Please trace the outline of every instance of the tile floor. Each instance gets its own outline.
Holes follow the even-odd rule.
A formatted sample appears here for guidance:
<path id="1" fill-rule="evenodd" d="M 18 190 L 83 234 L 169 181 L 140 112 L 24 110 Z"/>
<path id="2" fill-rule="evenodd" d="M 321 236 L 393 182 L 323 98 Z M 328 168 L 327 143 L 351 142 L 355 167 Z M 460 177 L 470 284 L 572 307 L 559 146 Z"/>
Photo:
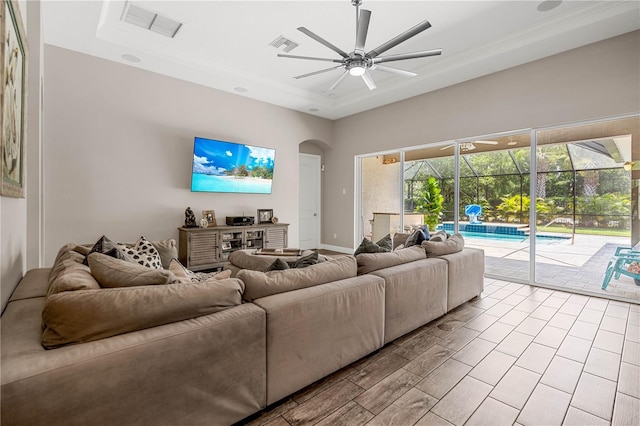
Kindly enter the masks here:
<path id="1" fill-rule="evenodd" d="M 317 382 L 244 422 L 250 425 L 448 425 L 640 425 L 640 305 L 597 298 L 489 279 L 485 279 L 485 291 L 480 298 L 465 304 L 446 315 L 396 340 L 375 353 Z"/>

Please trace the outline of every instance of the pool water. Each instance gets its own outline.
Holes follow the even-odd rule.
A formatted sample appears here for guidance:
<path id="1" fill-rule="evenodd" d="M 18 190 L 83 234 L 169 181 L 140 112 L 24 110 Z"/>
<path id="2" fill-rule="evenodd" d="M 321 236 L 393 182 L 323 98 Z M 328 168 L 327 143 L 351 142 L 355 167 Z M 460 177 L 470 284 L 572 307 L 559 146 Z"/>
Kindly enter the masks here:
<path id="1" fill-rule="evenodd" d="M 459 222 L 460 234 L 467 238 L 500 241 L 521 242 L 529 242 L 528 230 L 526 225 L 508 224 L 480 223 L 474 224 Z M 536 244 L 551 244 L 570 239 L 571 237 L 564 235 L 537 234 L 536 237 Z M 449 233 L 453 233 L 454 226 L 454 222 L 445 222 L 437 226 L 437 230 L 444 230 Z"/>
<path id="2" fill-rule="evenodd" d="M 461 231 L 459 232 L 464 238 L 490 240 L 517 242 L 529 242 L 529 236 L 521 235 L 514 235 L 491 233 Z M 571 237 L 563 236 L 536 235 L 536 244 L 551 244 L 570 239 Z"/>

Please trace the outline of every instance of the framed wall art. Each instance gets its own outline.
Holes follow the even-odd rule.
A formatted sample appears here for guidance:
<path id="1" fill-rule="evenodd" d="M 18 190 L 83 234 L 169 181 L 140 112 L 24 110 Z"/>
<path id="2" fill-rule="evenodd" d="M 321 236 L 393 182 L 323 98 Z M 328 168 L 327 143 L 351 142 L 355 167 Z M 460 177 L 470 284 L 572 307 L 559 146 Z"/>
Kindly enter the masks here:
<path id="1" fill-rule="evenodd" d="M 270 223 L 272 222 L 273 214 L 273 210 L 271 209 L 259 209 L 258 211 L 257 209 L 258 222 L 261 223 Z"/>
<path id="2" fill-rule="evenodd" d="M 17 3 L 10 0 L 0 0 L 0 64 L 2 64 L 2 72 L 0 76 L 0 143 L 2 182 L 0 189 L 0 195 L 24 199 L 25 179 L 26 106 L 27 92 L 27 71 L 28 51 L 23 23 Z"/>
<path id="3" fill-rule="evenodd" d="M 202 211 L 203 220 L 205 218 L 208 224 L 208 227 L 213 227 L 217 226 L 217 223 L 214 210 L 206 210 Z"/>

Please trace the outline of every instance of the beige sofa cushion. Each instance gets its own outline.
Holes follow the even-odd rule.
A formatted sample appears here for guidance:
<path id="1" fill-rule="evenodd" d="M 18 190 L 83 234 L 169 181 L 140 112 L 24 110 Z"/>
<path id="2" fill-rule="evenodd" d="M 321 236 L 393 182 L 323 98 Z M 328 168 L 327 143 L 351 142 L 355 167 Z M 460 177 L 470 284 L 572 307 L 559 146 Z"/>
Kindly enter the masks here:
<path id="1" fill-rule="evenodd" d="M 88 261 L 91 273 L 98 282 L 101 287 L 111 288 L 170 284 L 179 281 L 171 271 L 163 269 L 155 269 L 143 266 L 138 264 L 114 258 L 104 254 L 94 252 L 88 256 Z"/>
<path id="2" fill-rule="evenodd" d="M 379 253 L 361 253 L 356 256 L 357 264 L 357 271 L 358 275 L 362 275 L 374 271 L 426 258 L 425 250 L 419 246 L 413 246 L 411 247 L 391 252 Z"/>
<path id="3" fill-rule="evenodd" d="M 47 295 L 56 294 L 62 292 L 79 290 L 100 289 L 100 286 L 91 273 L 89 266 L 81 264 L 85 256 L 73 250 L 76 244 L 69 244 L 62 247 L 59 251 L 48 278 L 49 285 Z"/>
<path id="4" fill-rule="evenodd" d="M 47 348 L 54 348 L 66 344 L 87 342 L 111 336 L 206 315 L 232 307 L 240 304 L 244 286 L 242 282 L 236 279 L 210 280 L 202 283 L 153 286 L 145 286 L 71 291 L 50 295 L 46 300 L 42 315 L 43 324 L 42 345 Z"/>
<path id="5" fill-rule="evenodd" d="M 151 241 L 151 243 L 157 251 L 160 257 L 163 268 L 168 269 L 172 259 L 178 258 L 177 246 L 175 239 L 164 239 L 166 240 Z"/>
<path id="6" fill-rule="evenodd" d="M 271 295 L 314 286 L 357 276 L 357 265 L 354 256 L 342 256 L 337 258 L 300 269 L 293 269 L 264 272 L 245 269 L 238 272 L 237 277 L 245 283 L 246 288 L 243 296 L 245 300 L 252 301 L 259 298 Z"/>
<path id="7" fill-rule="evenodd" d="M 464 237 L 460 234 L 454 234 L 444 241 L 423 241 L 421 245 L 424 249 L 426 251 L 427 257 L 432 257 L 446 255 L 456 253 L 462 251 L 464 248 Z"/>

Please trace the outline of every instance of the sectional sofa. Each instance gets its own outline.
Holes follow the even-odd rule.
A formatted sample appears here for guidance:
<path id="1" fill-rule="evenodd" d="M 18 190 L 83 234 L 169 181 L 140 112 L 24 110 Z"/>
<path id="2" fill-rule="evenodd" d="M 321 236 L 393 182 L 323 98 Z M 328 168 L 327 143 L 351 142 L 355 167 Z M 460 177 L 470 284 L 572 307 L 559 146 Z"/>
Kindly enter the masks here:
<path id="1" fill-rule="evenodd" d="M 90 268 L 82 263 L 84 256 L 69 245 L 62 248 L 52 268 L 30 270 L 16 288 L 1 318 L 1 421 L 2 425 L 57 424 L 82 424 L 225 425 L 240 421 L 323 377 L 359 359 L 480 294 L 483 290 L 484 252 L 471 248 L 438 257 L 419 246 L 392 252 L 339 257 L 306 268 L 269 272 L 242 270 L 233 278 L 198 284 L 177 284 L 105 289 L 93 283 Z M 78 330 L 69 333 L 50 317 L 65 314 L 65 327 L 70 324 Z M 125 327 L 133 322 L 135 330 Z M 160 315 L 166 313 L 166 324 Z"/>

